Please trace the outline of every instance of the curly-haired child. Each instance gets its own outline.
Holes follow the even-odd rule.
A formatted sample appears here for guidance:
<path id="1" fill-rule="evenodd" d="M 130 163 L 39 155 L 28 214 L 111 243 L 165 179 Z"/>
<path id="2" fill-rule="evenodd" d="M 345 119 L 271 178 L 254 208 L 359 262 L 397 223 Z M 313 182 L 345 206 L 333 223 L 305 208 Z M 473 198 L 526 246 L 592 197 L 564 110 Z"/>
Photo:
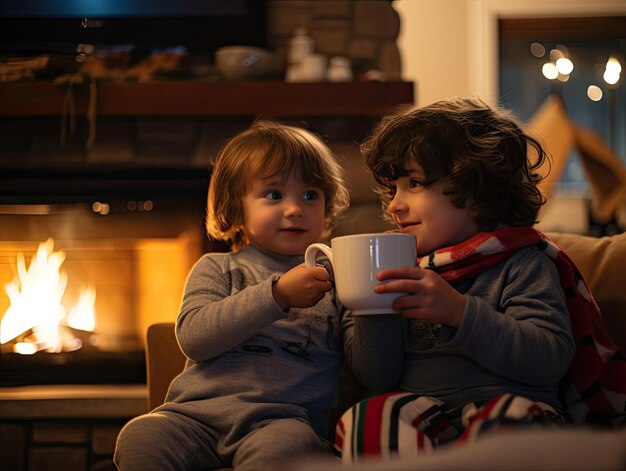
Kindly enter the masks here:
<path id="1" fill-rule="evenodd" d="M 597 307 L 573 261 L 545 236 L 533 228 L 545 199 L 538 187 L 541 177 L 537 172 L 547 157 L 540 143 L 527 133 L 509 112 L 487 105 L 479 99 L 446 100 L 421 108 L 406 108 L 383 119 L 361 148 L 367 163 L 377 181 L 384 211 L 396 224 L 399 232 L 416 235 L 418 266 L 383 270 L 377 276 L 382 283 L 374 289 L 380 293 L 405 293 L 393 304 L 399 316 L 355 316 L 353 347 L 348 360 L 359 379 L 371 388 L 385 391 L 395 385 L 399 391 L 376 396 L 352 408 L 340 421 L 336 440 L 345 461 L 356 461 L 365 456 L 387 457 L 420 455 L 447 443 L 469 441 L 484 431 L 502 426 L 563 423 L 571 412 L 586 415 L 592 406 L 609 404 L 595 385 L 615 347 L 604 331 Z"/>

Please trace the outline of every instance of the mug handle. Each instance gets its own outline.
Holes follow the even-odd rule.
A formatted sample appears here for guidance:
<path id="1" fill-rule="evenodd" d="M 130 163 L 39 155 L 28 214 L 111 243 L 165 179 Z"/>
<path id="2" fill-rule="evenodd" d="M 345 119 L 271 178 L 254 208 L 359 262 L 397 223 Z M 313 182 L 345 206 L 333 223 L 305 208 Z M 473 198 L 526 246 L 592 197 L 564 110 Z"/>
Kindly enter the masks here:
<path id="1" fill-rule="evenodd" d="M 311 268 L 316 266 L 316 256 L 318 251 L 323 252 L 328 258 L 332 266 L 333 264 L 332 249 L 326 245 L 322 243 L 314 243 L 307 247 L 305 254 L 305 262 L 307 267 Z"/>

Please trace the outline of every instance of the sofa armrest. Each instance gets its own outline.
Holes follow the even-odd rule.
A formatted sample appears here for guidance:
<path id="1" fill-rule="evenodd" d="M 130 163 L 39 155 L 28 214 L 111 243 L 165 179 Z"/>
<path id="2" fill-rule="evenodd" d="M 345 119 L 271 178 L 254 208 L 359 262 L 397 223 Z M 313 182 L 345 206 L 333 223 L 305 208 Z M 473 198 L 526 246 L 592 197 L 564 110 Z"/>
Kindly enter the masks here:
<path id="1" fill-rule="evenodd" d="M 170 384 L 174 377 L 178 375 L 183 369 L 185 364 L 186 358 L 180 349 L 175 336 L 175 324 L 172 322 L 168 323 L 157 323 L 149 326 L 147 332 L 147 345 L 146 354 L 147 370 L 148 402 L 149 410 L 152 410 L 163 403 Z"/>

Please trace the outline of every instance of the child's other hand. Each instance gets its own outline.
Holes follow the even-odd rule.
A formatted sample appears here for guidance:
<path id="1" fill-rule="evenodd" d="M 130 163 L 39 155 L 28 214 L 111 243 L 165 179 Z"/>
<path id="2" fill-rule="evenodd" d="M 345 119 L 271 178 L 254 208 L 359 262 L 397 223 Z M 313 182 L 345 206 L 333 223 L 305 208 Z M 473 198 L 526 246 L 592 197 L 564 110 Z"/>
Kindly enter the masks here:
<path id="1" fill-rule="evenodd" d="M 295 267 L 284 274 L 273 284 L 273 291 L 274 297 L 278 305 L 284 310 L 295 307 L 300 308 L 304 308 L 313 306 L 323 298 L 326 292 L 331 290 L 330 276 L 326 269 L 321 265 L 311 268 L 307 267 L 304 263 Z"/>
<path id="2" fill-rule="evenodd" d="M 381 270 L 376 277 L 381 281 L 390 280 L 385 283 L 381 283 L 374 288 L 377 293 L 408 293 L 394 301 L 393 308 L 399 311 L 402 316 L 412 318 L 423 319 L 430 322 L 443 324 L 458 328 L 462 321 L 466 302 L 465 297 L 452 287 L 439 275 L 431 270 L 415 267 L 404 267 Z"/>

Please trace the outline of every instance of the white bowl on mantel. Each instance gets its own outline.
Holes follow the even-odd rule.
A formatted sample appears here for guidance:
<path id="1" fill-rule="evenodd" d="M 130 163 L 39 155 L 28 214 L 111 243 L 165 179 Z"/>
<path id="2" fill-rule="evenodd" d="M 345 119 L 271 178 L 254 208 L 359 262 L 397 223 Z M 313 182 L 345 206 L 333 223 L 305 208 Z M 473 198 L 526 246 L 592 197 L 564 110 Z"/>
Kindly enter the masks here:
<path id="1" fill-rule="evenodd" d="M 220 78 L 227 81 L 238 81 L 263 79 L 269 77 L 272 72 L 273 61 L 272 54 L 268 51 L 261 48 L 249 46 L 226 46 L 219 49 L 215 52 L 215 68 Z"/>

